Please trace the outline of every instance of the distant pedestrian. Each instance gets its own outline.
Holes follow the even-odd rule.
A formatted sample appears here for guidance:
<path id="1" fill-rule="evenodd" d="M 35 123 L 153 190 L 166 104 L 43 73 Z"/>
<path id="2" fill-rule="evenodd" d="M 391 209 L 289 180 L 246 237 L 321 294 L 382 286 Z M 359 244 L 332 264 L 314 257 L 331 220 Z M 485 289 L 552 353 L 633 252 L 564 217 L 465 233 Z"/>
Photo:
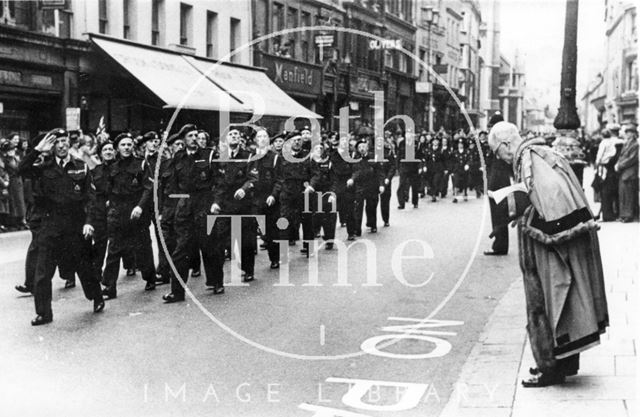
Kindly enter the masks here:
<path id="1" fill-rule="evenodd" d="M 619 158 L 614 168 L 618 175 L 619 215 L 621 222 L 627 222 L 634 221 L 638 219 L 638 156 L 638 134 L 636 125 L 630 125 L 625 128 L 626 142 L 622 148 Z"/>

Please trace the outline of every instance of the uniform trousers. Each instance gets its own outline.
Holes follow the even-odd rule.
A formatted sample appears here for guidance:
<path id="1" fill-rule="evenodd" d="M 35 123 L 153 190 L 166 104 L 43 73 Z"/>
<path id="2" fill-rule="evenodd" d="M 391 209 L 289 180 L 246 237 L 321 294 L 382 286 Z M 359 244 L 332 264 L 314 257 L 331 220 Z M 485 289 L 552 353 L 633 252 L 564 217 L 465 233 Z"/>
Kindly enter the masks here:
<path id="1" fill-rule="evenodd" d="M 178 273 L 186 285 L 189 277 L 188 273 L 194 257 L 201 251 L 206 278 L 206 286 L 222 286 L 223 280 L 222 267 L 224 263 L 224 249 L 221 256 L 215 252 L 214 238 L 207 233 L 207 218 L 212 202 L 208 192 L 192 194 L 190 198 L 180 199 L 176 207 L 174 229 L 175 227 L 176 243 L 175 248 L 172 254 L 172 258 Z M 184 296 L 184 289 L 176 277 L 171 277 L 171 292 L 179 296 Z"/>
<path id="2" fill-rule="evenodd" d="M 45 317 L 52 317 L 51 301 L 52 297 L 52 280 L 56 267 L 63 263 L 75 265 L 85 296 L 89 301 L 101 296 L 101 290 L 99 282 L 93 273 L 90 260 L 91 245 L 90 241 L 84 239 L 82 232 L 82 224 L 73 224 L 77 219 L 68 219 L 69 214 L 60 216 L 50 215 L 43 220 L 42 229 L 38 235 L 38 247 L 34 281 L 34 297 L 36 314 Z M 59 225 L 70 225 L 70 227 L 63 227 Z"/>
<path id="3" fill-rule="evenodd" d="M 366 227 L 375 228 L 377 227 L 377 215 L 378 193 L 374 191 L 356 191 L 355 201 L 353 210 L 354 214 L 355 228 L 355 235 L 360 236 L 362 232 L 363 211 L 366 211 Z"/>

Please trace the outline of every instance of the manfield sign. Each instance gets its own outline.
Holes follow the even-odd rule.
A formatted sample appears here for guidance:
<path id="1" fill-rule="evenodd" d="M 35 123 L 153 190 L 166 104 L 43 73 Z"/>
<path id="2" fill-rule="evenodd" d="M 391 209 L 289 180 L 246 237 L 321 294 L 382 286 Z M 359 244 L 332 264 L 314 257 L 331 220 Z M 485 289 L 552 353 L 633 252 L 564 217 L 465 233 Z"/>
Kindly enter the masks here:
<path id="1" fill-rule="evenodd" d="M 269 55 L 264 55 L 264 64 L 267 69 L 267 75 L 280 87 L 287 92 L 296 92 L 319 95 L 322 93 L 322 73 L 320 67 L 308 64 L 303 64 L 283 58 Z"/>

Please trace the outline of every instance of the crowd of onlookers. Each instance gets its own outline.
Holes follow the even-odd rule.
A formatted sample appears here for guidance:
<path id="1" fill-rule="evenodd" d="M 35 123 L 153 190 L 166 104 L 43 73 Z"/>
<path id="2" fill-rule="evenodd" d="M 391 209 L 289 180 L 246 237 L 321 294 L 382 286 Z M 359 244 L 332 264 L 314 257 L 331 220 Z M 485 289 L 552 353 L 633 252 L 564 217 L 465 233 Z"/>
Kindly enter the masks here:
<path id="1" fill-rule="evenodd" d="M 21 138 L 18 133 L 11 133 L 7 139 L 0 139 L 0 232 L 22 230 L 27 228 L 25 220 L 28 206 L 31 202 L 30 187 L 29 181 L 23 181 L 22 177 L 18 174 L 18 166 L 25 153 L 27 147 L 27 143 L 26 139 Z"/>

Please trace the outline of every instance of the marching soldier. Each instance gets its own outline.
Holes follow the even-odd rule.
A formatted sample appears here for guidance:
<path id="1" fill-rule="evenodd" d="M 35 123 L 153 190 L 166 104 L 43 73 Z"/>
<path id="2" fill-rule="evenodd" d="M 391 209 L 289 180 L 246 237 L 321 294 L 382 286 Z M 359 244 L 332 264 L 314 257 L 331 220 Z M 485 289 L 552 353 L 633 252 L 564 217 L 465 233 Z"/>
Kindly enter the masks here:
<path id="1" fill-rule="evenodd" d="M 333 180 L 332 162 L 325 151 L 324 145 L 318 144 L 313 147 L 310 160 L 304 162 L 309 164 L 309 172 L 310 178 L 305 197 L 308 202 L 308 213 L 303 213 L 303 222 L 304 240 L 309 241 L 313 240 L 315 235 L 315 225 L 322 229 L 323 233 L 323 240 L 329 241 L 324 248 L 327 250 L 332 250 L 337 217 L 336 211 L 337 203 L 335 195 L 331 191 Z M 308 253 L 308 245 L 305 241 L 305 247 Z"/>
<path id="2" fill-rule="evenodd" d="M 103 295 L 108 299 L 117 298 L 116 286 L 120 267 L 120 261 L 128 254 L 135 254 L 136 264 L 140 267 L 143 280 L 146 281 L 145 291 L 155 290 L 155 269 L 149 228 L 151 217 L 151 183 L 144 167 L 143 160 L 133 156 L 134 139 L 130 133 L 122 133 L 116 137 L 114 143 L 119 156 L 110 168 L 108 184 L 108 195 L 109 205 L 107 215 L 107 224 L 109 237 L 107 258 L 103 274 L 103 282 L 104 286 Z"/>
<path id="3" fill-rule="evenodd" d="M 440 151 L 441 157 L 443 161 L 443 169 L 442 174 L 440 180 L 439 189 L 439 193 L 441 198 L 446 198 L 448 191 L 448 187 L 450 175 L 452 168 L 453 163 L 452 152 L 451 148 L 449 145 L 449 140 L 445 135 L 441 141 Z"/>
<path id="4" fill-rule="evenodd" d="M 457 149 L 452 153 L 453 191 L 453 202 L 456 203 L 458 202 L 457 196 L 458 192 L 462 192 L 464 196 L 464 201 L 467 201 L 467 191 L 471 158 L 468 151 L 465 146 L 464 139 L 460 138 L 457 143 Z"/>
<path id="5" fill-rule="evenodd" d="M 353 170 L 351 178 L 348 180 L 347 185 L 354 188 L 355 192 L 354 214 L 355 226 L 355 236 L 360 237 L 362 232 L 362 228 L 363 210 L 366 210 L 366 226 L 370 228 L 370 233 L 377 233 L 377 214 L 378 194 L 383 193 L 385 189 L 383 176 L 379 164 L 372 160 L 369 155 L 369 145 L 368 140 L 364 139 L 357 143 L 356 149 L 360 158 L 358 162 L 353 164 Z"/>
<path id="6" fill-rule="evenodd" d="M 308 165 L 303 163 L 289 161 L 283 157 L 281 166 L 280 185 L 280 215 L 288 220 L 288 228 L 281 233 L 281 238 L 289 240 L 289 245 L 294 246 L 299 237 L 299 232 L 301 221 L 301 214 L 304 208 L 304 198 L 303 193 L 306 187 L 304 183 L 308 181 Z M 296 131 L 289 133 L 287 141 L 291 144 L 291 153 L 294 158 L 303 158 L 305 155 L 302 148 L 301 135 Z"/>
<path id="7" fill-rule="evenodd" d="M 257 169 L 257 179 L 254 184 L 253 200 L 255 213 L 265 216 L 265 229 L 263 232 L 263 237 L 270 261 L 270 269 L 278 269 L 280 257 L 279 250 L 279 245 L 274 241 L 278 239 L 279 232 L 276 225 L 280 212 L 280 206 L 278 200 L 280 189 L 280 185 L 278 180 L 282 157 L 278 154 L 268 148 L 270 142 L 268 132 L 264 129 L 259 129 L 256 134 L 255 139 L 257 147 L 254 165 Z"/>
<path id="8" fill-rule="evenodd" d="M 214 192 L 214 199 L 211 209 L 212 214 L 233 215 L 249 215 L 254 213 L 253 188 L 258 177 L 259 171 L 254 162 L 250 160 L 251 154 L 244 149 L 240 149 L 240 136 L 237 129 L 231 129 L 227 136 L 230 162 L 219 162 L 215 164 L 218 169 L 219 180 Z M 241 250 L 241 267 L 245 274 L 242 281 L 249 282 L 255 279 L 254 273 L 257 235 L 257 224 L 255 218 L 242 218 L 241 223 L 242 245 Z M 217 286 L 221 286 L 223 278 L 223 259 L 225 247 L 230 245 L 233 252 L 233 245 L 231 233 L 231 218 L 218 218 L 213 226 L 215 259 L 214 277 Z"/>
<path id="9" fill-rule="evenodd" d="M 380 206 L 382 219 L 384 223 L 384 227 L 389 227 L 390 206 L 391 192 L 391 183 L 396 171 L 396 157 L 393 149 L 389 141 L 384 141 L 384 159 L 388 162 L 379 162 L 381 171 L 384 178 L 384 192 L 380 194 Z"/>
<path id="10" fill-rule="evenodd" d="M 418 208 L 420 181 L 419 171 L 421 166 L 421 161 L 403 161 L 406 157 L 406 140 L 403 135 L 399 134 L 398 137 L 398 162 L 399 168 L 398 168 L 400 179 L 399 186 L 397 191 L 398 207 L 401 210 L 405 208 L 405 204 L 408 200 L 409 192 L 409 188 L 411 188 L 411 201 L 415 209 Z M 416 150 L 415 155 L 414 153 L 416 159 L 420 159 L 418 147 L 414 145 Z"/>
<path id="11" fill-rule="evenodd" d="M 445 170 L 445 161 L 441 152 L 439 139 L 436 135 L 431 142 L 431 148 L 428 153 L 426 160 L 426 175 L 428 184 L 427 189 L 428 193 L 431 197 L 431 202 L 436 202 L 441 190 L 442 177 Z"/>
<path id="12" fill-rule="evenodd" d="M 175 208 L 174 225 L 176 236 L 176 245 L 171 257 L 178 273 L 186 285 L 192 258 L 199 250 L 202 254 L 204 268 L 207 279 L 207 286 L 213 287 L 214 293 L 219 294 L 223 293 L 224 289 L 221 276 L 216 276 L 216 271 L 224 261 L 224 257 L 216 258 L 214 254 L 214 243 L 207 233 L 207 214 L 213 200 L 213 190 L 216 186 L 217 176 L 217 170 L 214 166 L 213 161 L 217 156 L 212 150 L 199 147 L 197 143 L 198 128 L 192 124 L 186 124 L 180 130 L 176 138 L 184 141 L 185 147 L 174 154 L 169 173 L 172 190 L 185 196 L 179 199 Z M 171 276 L 171 292 L 163 296 L 163 300 L 167 303 L 185 301 L 185 291 L 177 277 Z"/>
<path id="13" fill-rule="evenodd" d="M 92 263 L 96 277 L 102 281 L 103 277 L 102 270 L 107 249 L 108 237 L 107 217 L 108 203 L 108 186 L 111 166 L 115 161 L 115 150 L 112 142 L 107 141 L 102 143 L 98 149 L 101 161 L 92 171 L 92 176 L 95 187 L 94 224 Z"/>
<path id="14" fill-rule="evenodd" d="M 69 155 L 69 137 L 64 129 L 56 129 L 45 136 L 35 148 L 25 156 L 20 165 L 20 173 L 38 179 L 42 197 L 43 213 L 41 228 L 38 234 L 38 249 L 33 289 L 37 317 L 30 322 L 33 326 L 47 324 L 53 320 L 51 305 L 51 281 L 56 268 L 64 261 L 74 265 L 80 279 L 86 299 L 93 300 L 93 309 L 96 313 L 102 311 L 105 305 L 100 289 L 100 285 L 92 271 L 89 256 L 91 249 L 90 239 L 93 232 L 92 219 L 92 208 L 94 192 L 90 173 L 85 163 Z M 42 153 L 50 153 L 54 154 L 44 159 L 41 163 L 36 163 Z"/>
<path id="15" fill-rule="evenodd" d="M 355 240 L 356 227 L 353 215 L 353 207 L 355 197 L 353 187 L 348 187 L 347 184 L 352 175 L 352 164 L 345 159 L 349 154 L 346 137 L 340 139 L 336 136 L 331 136 L 330 143 L 329 158 L 331 162 L 331 169 L 333 172 L 333 179 L 332 190 L 336 196 L 337 202 L 337 209 L 339 214 L 340 220 L 347 227 L 348 240 Z M 342 141 L 344 146 L 340 146 L 340 141 Z"/>

